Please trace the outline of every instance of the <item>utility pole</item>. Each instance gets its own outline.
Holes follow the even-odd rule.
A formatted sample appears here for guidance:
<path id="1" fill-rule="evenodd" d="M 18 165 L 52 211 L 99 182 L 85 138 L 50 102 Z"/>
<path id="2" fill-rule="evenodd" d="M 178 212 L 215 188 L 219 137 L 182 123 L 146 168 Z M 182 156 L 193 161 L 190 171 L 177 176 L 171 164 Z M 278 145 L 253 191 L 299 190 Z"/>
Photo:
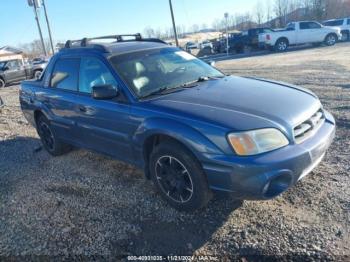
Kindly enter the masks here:
<path id="1" fill-rule="evenodd" d="M 54 49 L 52 37 L 50 25 L 48 18 L 47 12 L 46 5 L 44 0 L 42 0 L 42 4 L 44 8 L 45 16 L 48 30 L 50 42 L 52 53 L 53 56 L 55 52 L 54 53 Z"/>
<path id="2" fill-rule="evenodd" d="M 226 20 L 226 53 L 228 57 L 229 54 L 229 43 L 228 28 L 228 18 L 229 14 L 227 13 L 225 13 L 224 16 Z"/>
<path id="3" fill-rule="evenodd" d="M 174 33 L 175 38 L 176 46 L 179 46 L 177 33 L 175 21 L 174 16 L 172 4 L 172 2 L 173 1 L 169 0 L 169 4 L 172 18 L 172 21 Z"/>
<path id="4" fill-rule="evenodd" d="M 35 20 L 36 20 L 40 37 L 42 45 L 42 48 L 44 52 L 45 56 L 47 56 L 47 52 L 45 47 L 45 43 L 44 42 L 42 33 L 39 20 L 38 15 L 37 9 L 40 8 L 36 5 L 40 2 L 38 2 L 35 0 L 28 0 L 28 2 L 29 6 L 33 6 L 35 16 Z"/>

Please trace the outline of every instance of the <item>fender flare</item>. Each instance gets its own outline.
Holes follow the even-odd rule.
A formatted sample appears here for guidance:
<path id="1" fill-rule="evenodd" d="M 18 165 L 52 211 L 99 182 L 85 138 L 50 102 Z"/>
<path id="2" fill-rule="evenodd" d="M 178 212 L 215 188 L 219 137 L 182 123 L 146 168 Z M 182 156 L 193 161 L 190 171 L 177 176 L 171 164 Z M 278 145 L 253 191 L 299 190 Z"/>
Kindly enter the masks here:
<path id="1" fill-rule="evenodd" d="M 183 144 L 197 157 L 200 153 L 217 154 L 221 154 L 224 152 L 217 146 L 208 138 L 197 130 L 190 126 L 181 122 L 173 120 L 161 118 L 151 118 L 143 122 L 138 128 L 134 134 L 132 138 L 133 144 L 137 146 L 139 152 L 143 152 L 143 148 L 146 140 L 154 135 L 164 135 L 172 138 L 178 141 Z"/>

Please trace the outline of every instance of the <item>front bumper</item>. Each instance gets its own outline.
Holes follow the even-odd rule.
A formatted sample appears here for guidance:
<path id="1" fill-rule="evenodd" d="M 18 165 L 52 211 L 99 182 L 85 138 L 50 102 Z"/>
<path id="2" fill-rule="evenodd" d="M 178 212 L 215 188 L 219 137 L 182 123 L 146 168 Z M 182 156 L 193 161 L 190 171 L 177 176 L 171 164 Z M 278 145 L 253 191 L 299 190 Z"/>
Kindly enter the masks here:
<path id="1" fill-rule="evenodd" d="M 272 198 L 284 192 L 302 178 L 311 172 L 319 163 L 322 159 L 330 145 L 335 135 L 335 122 L 333 116 L 325 110 L 326 120 L 322 126 L 312 137 L 300 144 L 291 144 L 283 148 L 256 156 L 246 157 L 207 154 L 203 155 L 201 161 L 211 189 L 218 191 L 226 191 L 241 199 L 250 199 L 255 200 Z"/>

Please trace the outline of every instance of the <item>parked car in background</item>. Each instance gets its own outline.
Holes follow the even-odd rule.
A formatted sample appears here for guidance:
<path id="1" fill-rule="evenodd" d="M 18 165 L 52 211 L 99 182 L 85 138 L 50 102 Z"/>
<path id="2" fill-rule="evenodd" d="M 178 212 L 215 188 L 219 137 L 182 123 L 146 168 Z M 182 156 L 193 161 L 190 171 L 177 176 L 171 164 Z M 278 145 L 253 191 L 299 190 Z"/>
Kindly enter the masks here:
<path id="1" fill-rule="evenodd" d="M 262 34 L 266 33 L 270 33 L 274 32 L 274 30 L 270 28 L 252 28 L 248 30 L 243 32 L 241 37 L 240 40 L 244 46 L 252 49 L 256 49 L 264 47 L 264 41 L 260 42 L 259 35 Z"/>
<path id="2" fill-rule="evenodd" d="M 198 48 L 198 44 L 197 44 L 193 42 L 187 42 L 185 45 L 185 50 L 188 51 L 193 50 L 191 49 L 196 49 Z"/>
<path id="3" fill-rule="evenodd" d="M 246 31 L 241 32 L 237 33 L 229 33 L 228 46 L 229 44 L 229 52 L 243 53 L 246 48 L 253 49 L 263 48 L 265 44 L 265 41 L 260 41 L 259 36 L 260 34 L 274 32 L 271 28 L 253 28 Z M 218 41 L 214 42 L 213 47 L 214 51 L 218 53 L 222 53 L 226 52 L 226 35 L 222 34 Z"/>
<path id="4" fill-rule="evenodd" d="M 335 19 L 324 21 L 323 24 L 325 26 L 335 28 L 340 28 L 341 30 L 342 37 L 341 40 L 344 41 L 350 41 L 350 18 L 344 18 L 342 19 Z"/>
<path id="5" fill-rule="evenodd" d="M 213 45 L 211 41 L 207 40 L 206 40 L 201 43 L 200 44 L 200 49 L 209 48 L 211 48 L 212 50 L 213 46 Z"/>
<path id="6" fill-rule="evenodd" d="M 336 28 L 326 27 L 317 22 L 313 21 L 303 21 L 301 22 L 292 22 L 288 24 L 285 30 L 282 30 L 268 33 L 264 33 L 262 37 L 265 39 L 265 45 L 269 48 L 276 51 L 282 52 L 287 50 L 289 46 L 293 45 L 312 44 L 318 44 L 323 43 L 329 46 L 334 45 L 342 37 L 341 33 L 341 29 L 337 27 Z"/>
<path id="7" fill-rule="evenodd" d="M 41 75 L 47 64 L 47 62 L 39 63 L 37 64 L 25 63 L 20 59 L 11 59 L 13 60 L 1 61 L 0 64 L 0 88 L 4 87 L 9 84 L 20 81 L 35 78 L 39 78 Z"/>
<path id="8" fill-rule="evenodd" d="M 133 41 L 123 41 L 123 36 L 109 36 L 113 42 L 100 44 L 95 41 L 106 37 L 80 40 L 81 45 L 73 45 L 69 40 L 64 48 L 52 58 L 42 78 L 36 81 L 23 81 L 21 87 L 19 97 L 22 110 L 28 121 L 36 128 L 45 149 L 55 157 L 70 151 L 70 145 L 91 149 L 114 157 L 143 169 L 147 178 L 152 179 L 161 196 L 171 205 L 180 210 L 190 211 L 204 207 L 210 199 L 213 191 L 230 192 L 235 198 L 267 200 L 276 197 L 294 185 L 313 170 L 323 158 L 334 137 L 335 131 L 335 120 L 312 92 L 300 87 L 268 80 L 227 76 L 211 66 L 182 50 L 153 39 L 144 39 L 138 34 Z"/>
<path id="9" fill-rule="evenodd" d="M 33 64 L 36 64 L 47 63 L 47 60 L 45 58 L 37 57 L 39 58 L 35 58 L 31 60 L 32 65 Z"/>
<path id="10" fill-rule="evenodd" d="M 29 66 L 33 72 L 33 77 L 37 79 L 40 78 L 42 73 L 45 69 L 47 65 L 49 60 L 45 59 L 42 59 L 42 60 L 30 63 Z"/>
<path id="11" fill-rule="evenodd" d="M 240 53 L 244 51 L 244 45 L 242 41 L 241 40 L 242 33 L 240 32 L 237 32 L 233 33 L 228 33 L 228 40 L 229 52 L 233 52 Z M 219 53 L 223 53 L 227 52 L 227 39 L 226 34 L 221 34 L 217 40 L 213 43 L 213 48 L 214 52 Z"/>

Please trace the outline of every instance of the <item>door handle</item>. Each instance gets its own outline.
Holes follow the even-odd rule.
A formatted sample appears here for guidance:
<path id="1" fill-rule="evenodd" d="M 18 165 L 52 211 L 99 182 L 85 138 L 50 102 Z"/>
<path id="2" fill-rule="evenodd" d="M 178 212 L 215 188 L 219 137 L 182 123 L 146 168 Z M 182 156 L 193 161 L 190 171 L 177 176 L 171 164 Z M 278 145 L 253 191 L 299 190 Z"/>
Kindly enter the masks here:
<path id="1" fill-rule="evenodd" d="M 79 110 L 82 112 L 86 113 L 87 112 L 87 108 L 85 106 L 79 105 Z"/>

